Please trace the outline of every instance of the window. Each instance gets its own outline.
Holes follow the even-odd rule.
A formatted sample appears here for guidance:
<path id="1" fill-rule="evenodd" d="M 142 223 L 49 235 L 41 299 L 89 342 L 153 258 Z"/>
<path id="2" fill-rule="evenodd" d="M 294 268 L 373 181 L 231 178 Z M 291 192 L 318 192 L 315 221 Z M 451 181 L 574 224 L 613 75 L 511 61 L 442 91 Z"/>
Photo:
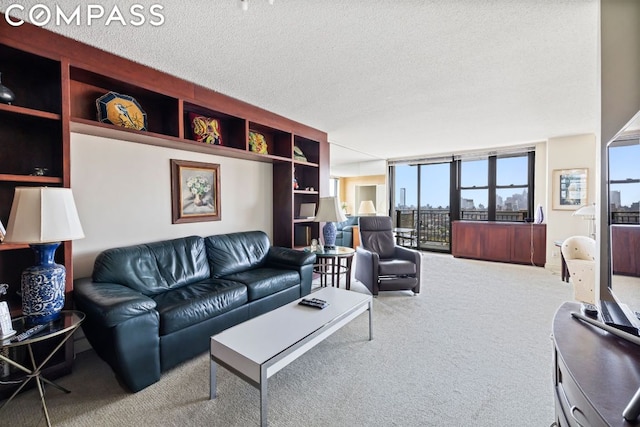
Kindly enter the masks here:
<path id="1" fill-rule="evenodd" d="M 528 156 L 522 156 L 499 157 L 496 160 L 496 200 L 495 204 L 497 221 L 523 221 L 528 215 L 529 208 L 528 185 Z"/>
<path id="2" fill-rule="evenodd" d="M 534 158 L 534 154 L 532 152 L 513 155 L 489 156 L 485 159 L 463 160 L 458 160 L 460 182 L 459 191 L 459 219 L 468 220 L 513 221 L 523 221 L 532 215 L 533 207 L 532 195 Z"/>
<path id="3" fill-rule="evenodd" d="M 487 158 L 479 160 L 461 161 L 460 164 L 460 218 L 468 220 L 487 220 L 488 193 L 489 195 L 488 169 L 489 163 Z"/>
<path id="4" fill-rule="evenodd" d="M 634 160 L 640 158 L 640 146 L 637 139 L 630 141 L 621 141 L 619 145 L 613 145 L 609 147 L 609 169 L 610 173 L 609 196 L 609 200 L 611 216 L 611 223 L 616 224 L 631 223 L 636 224 L 640 223 L 639 219 L 640 213 L 640 170 Z"/>

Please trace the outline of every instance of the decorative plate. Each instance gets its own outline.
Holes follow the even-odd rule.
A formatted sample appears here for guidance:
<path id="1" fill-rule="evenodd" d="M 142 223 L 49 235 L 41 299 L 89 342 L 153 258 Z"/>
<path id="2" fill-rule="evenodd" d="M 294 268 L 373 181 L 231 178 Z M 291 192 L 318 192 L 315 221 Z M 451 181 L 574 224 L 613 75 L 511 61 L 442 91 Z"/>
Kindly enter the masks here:
<path id="1" fill-rule="evenodd" d="M 250 150 L 253 152 L 263 154 L 268 154 L 268 146 L 266 141 L 264 135 L 256 132 L 250 131 L 249 134 L 249 140 Z"/>
<path id="2" fill-rule="evenodd" d="M 220 120 L 204 116 L 191 112 L 189 112 L 189 116 L 193 134 L 195 140 L 207 144 L 218 145 L 222 145 L 222 138 Z"/>
<path id="3" fill-rule="evenodd" d="M 303 161 L 307 161 L 307 159 L 303 152 L 298 146 L 294 146 L 294 160 Z"/>
<path id="4" fill-rule="evenodd" d="M 96 100 L 96 105 L 98 113 L 98 119 L 100 122 L 107 123 L 131 129 L 140 130 L 147 130 L 147 116 L 137 101 L 132 97 L 127 95 L 119 94 L 115 92 L 109 92 Z"/>

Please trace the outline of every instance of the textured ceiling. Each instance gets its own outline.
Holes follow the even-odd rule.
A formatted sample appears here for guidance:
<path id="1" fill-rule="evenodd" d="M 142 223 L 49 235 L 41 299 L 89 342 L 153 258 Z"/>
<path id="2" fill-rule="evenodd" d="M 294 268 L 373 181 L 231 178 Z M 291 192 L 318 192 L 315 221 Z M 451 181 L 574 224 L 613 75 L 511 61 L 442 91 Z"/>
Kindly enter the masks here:
<path id="1" fill-rule="evenodd" d="M 82 25 L 50 25 L 46 28 L 210 88 L 328 132 L 332 148 L 332 172 L 342 163 L 365 160 L 420 156 L 527 143 L 557 136 L 596 132 L 599 126 L 598 41 L 599 11 L 598 0 L 451 0 L 431 1 L 409 0 L 277 0 L 270 6 L 267 0 L 250 0 L 249 11 L 241 11 L 238 0 L 137 1 L 148 14 L 150 4 L 162 4 L 165 21 L 162 25 L 123 26 L 116 21 L 106 27 L 104 18 L 86 26 L 86 4 L 82 6 Z M 128 22 L 130 1 L 96 0 L 109 13 L 116 4 Z M 54 2 L 68 13 L 84 2 L 61 0 Z M 19 1 L 26 11 L 16 14 L 26 20 L 29 7 L 43 1 Z M 0 10 L 5 11 L 8 2 L 2 2 Z"/>

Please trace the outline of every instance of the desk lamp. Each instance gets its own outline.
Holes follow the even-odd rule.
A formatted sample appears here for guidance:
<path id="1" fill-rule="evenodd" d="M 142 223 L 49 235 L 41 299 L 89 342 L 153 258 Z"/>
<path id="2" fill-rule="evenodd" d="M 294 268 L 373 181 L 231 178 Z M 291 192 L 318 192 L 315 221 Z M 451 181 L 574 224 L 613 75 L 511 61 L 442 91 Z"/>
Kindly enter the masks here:
<path id="1" fill-rule="evenodd" d="M 595 223 L 594 225 L 595 219 L 595 204 L 588 204 L 590 205 L 585 205 L 573 212 L 572 216 L 577 216 L 581 217 L 585 220 L 589 220 L 589 228 L 588 226 L 589 237 L 595 239 Z"/>
<path id="2" fill-rule="evenodd" d="M 339 222 L 346 221 L 346 218 L 340 208 L 336 197 L 322 197 L 319 201 L 318 211 L 314 220 L 316 222 L 327 222 L 323 228 L 324 245 L 326 249 L 331 249 L 335 247 L 335 245 L 337 230 L 335 222 Z"/>
<path id="3" fill-rule="evenodd" d="M 58 318 L 64 305 L 66 271 L 63 265 L 54 262 L 55 251 L 62 241 L 84 238 L 84 234 L 80 223 L 71 189 L 67 188 L 41 187 L 16 187 L 7 228 L 7 233 L 4 242 L 29 244 L 35 253 L 37 265 L 29 267 L 22 272 L 21 280 L 22 300 L 22 311 L 31 324 L 43 324 Z"/>

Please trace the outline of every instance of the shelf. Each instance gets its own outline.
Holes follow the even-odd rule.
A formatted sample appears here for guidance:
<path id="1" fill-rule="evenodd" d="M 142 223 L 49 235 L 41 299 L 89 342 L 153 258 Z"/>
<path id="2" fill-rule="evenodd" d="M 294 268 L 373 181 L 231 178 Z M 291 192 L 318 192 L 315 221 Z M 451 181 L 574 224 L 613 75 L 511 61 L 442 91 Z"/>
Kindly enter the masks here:
<path id="1" fill-rule="evenodd" d="M 150 145 L 209 154 L 255 161 L 267 163 L 282 162 L 291 162 L 291 160 L 277 156 L 259 154 L 236 148 L 225 146 L 205 144 L 192 140 L 179 138 L 152 132 L 122 128 L 117 126 L 77 117 L 71 117 L 70 131 L 77 133 Z"/>
<path id="2" fill-rule="evenodd" d="M 22 115 L 29 116 L 52 120 L 61 120 L 61 115 L 56 113 L 52 113 L 48 112 L 14 105 L 0 104 L 0 112 L 5 112 Z"/>
<path id="3" fill-rule="evenodd" d="M 60 62 L 0 44 L 0 64 L 2 64 L 2 84 L 12 90 L 16 96 L 12 106 L 3 106 L 17 113 L 17 108 L 24 108 L 31 111 L 48 112 L 55 114 L 61 114 L 61 66 Z"/>
<path id="4" fill-rule="evenodd" d="M 311 223 L 315 222 L 314 219 L 298 218 L 296 218 L 292 221 L 295 223 Z"/>
<path id="5" fill-rule="evenodd" d="M 152 133 L 174 137 L 179 137 L 178 99 L 137 86 L 129 82 L 125 82 L 80 68 L 71 66 L 70 71 L 70 77 L 71 117 L 88 120 L 100 125 L 97 116 L 96 100 L 109 92 L 114 92 L 133 97 L 139 103 L 142 110 L 147 114 L 147 130 Z"/>
<path id="6" fill-rule="evenodd" d="M 294 194 L 311 195 L 318 195 L 318 191 L 316 190 L 310 191 L 312 190 L 294 190 Z"/>
<path id="7" fill-rule="evenodd" d="M 287 159 L 291 161 L 293 157 L 292 135 L 291 133 L 253 122 L 249 122 L 249 131 L 261 134 L 264 136 L 268 149 L 268 155 Z"/>
<path id="8" fill-rule="evenodd" d="M 294 164 L 297 165 L 310 167 L 319 168 L 319 165 L 315 163 L 312 163 L 298 160 L 294 160 Z"/>
<path id="9" fill-rule="evenodd" d="M 12 174 L 0 174 L 0 182 L 28 183 L 31 184 L 62 184 L 62 178 L 58 177 L 46 176 L 20 175 Z"/>
<path id="10" fill-rule="evenodd" d="M 62 121 L 44 118 L 40 115 L 13 114 L 9 120 L 6 116 L 7 109 L 1 109 L 0 114 L 0 130 L 0 140 L 2 144 L 3 156 L 0 156 L 0 173 L 8 175 L 17 175 L 27 176 L 34 172 L 34 168 L 46 168 L 49 176 L 63 176 L 63 150 L 61 142 L 62 138 Z M 19 180 L 25 182 L 24 177 Z"/>
<path id="11" fill-rule="evenodd" d="M 215 110 L 211 109 L 189 102 L 183 102 L 184 116 L 184 139 L 195 140 L 195 136 L 193 132 L 192 119 L 193 115 L 201 116 L 210 119 L 214 119 L 218 121 L 220 137 L 221 135 L 222 146 L 238 149 L 245 151 L 247 150 L 247 132 L 246 134 L 247 123 L 245 119 L 240 118 Z"/>
<path id="12" fill-rule="evenodd" d="M 21 249 L 30 249 L 29 245 L 28 244 L 24 244 L 4 243 L 0 243 L 0 251 L 16 250 Z"/>

